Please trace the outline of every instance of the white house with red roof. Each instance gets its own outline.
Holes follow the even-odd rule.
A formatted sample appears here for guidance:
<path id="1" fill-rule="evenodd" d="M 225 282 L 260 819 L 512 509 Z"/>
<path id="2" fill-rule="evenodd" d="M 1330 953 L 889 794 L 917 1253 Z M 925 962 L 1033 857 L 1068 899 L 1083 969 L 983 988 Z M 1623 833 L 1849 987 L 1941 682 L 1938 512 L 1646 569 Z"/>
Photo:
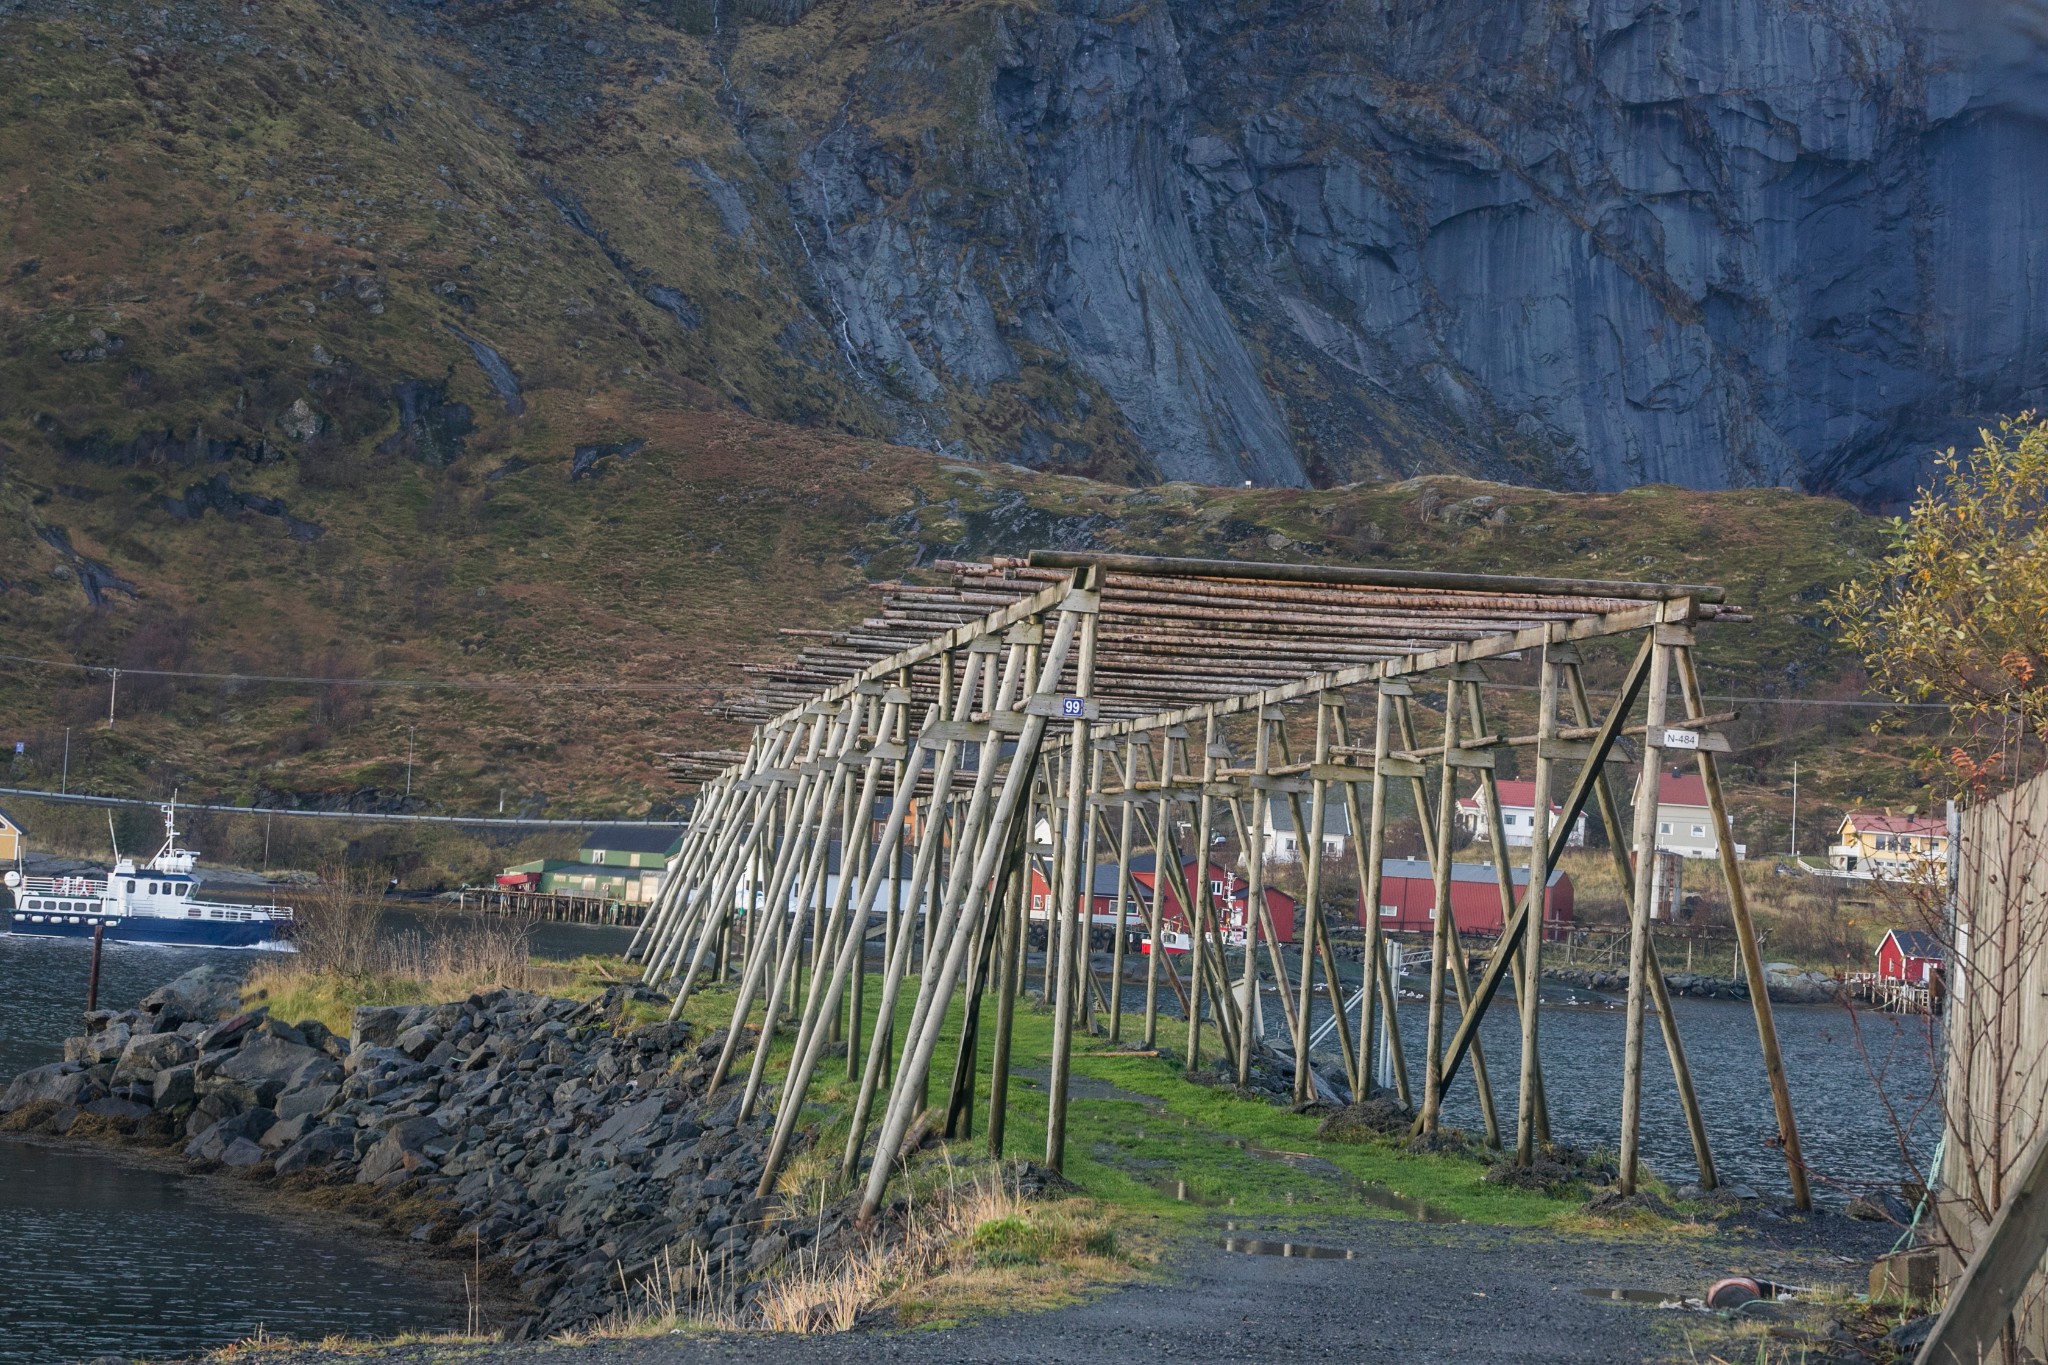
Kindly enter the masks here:
<path id="1" fill-rule="evenodd" d="M 1660 773 L 1655 848 L 1689 858 L 1718 858 L 1719 846 L 1703 779 L 1695 772 L 1665 771 Z M 1737 844 L 1735 849 L 1738 859 L 1746 854 L 1746 845 Z"/>
<path id="2" fill-rule="evenodd" d="M 1496 783 L 1501 812 L 1502 833 L 1507 847 L 1527 847 L 1531 844 L 1534 827 L 1535 794 L 1533 781 L 1501 780 Z M 1456 817 L 1476 842 L 1491 842 L 1491 830 L 1484 806 L 1482 785 L 1456 804 Z M 1586 835 L 1586 815 L 1581 811 L 1568 842 L 1570 847 L 1584 847 Z M 1561 820 L 1563 813 L 1562 805 L 1552 802 L 1552 822 Z"/>

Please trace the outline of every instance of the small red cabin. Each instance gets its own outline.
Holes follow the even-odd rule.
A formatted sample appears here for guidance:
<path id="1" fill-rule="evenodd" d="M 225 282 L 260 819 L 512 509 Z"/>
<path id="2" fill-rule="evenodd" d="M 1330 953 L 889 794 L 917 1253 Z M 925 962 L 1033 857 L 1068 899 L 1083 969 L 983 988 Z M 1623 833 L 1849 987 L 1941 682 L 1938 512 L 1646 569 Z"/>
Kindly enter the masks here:
<path id="1" fill-rule="evenodd" d="M 1381 929 L 1390 932 L 1429 932 L 1434 926 L 1435 890 L 1430 863 L 1413 859 L 1384 859 L 1378 916 Z M 1496 871 L 1492 864 L 1453 863 L 1450 896 L 1454 921 L 1461 934 L 1491 936 L 1500 934 L 1503 923 Z M 1566 935 L 1573 920 L 1574 890 L 1569 875 L 1553 868 L 1546 887 L 1543 912 L 1544 938 L 1557 939 Z M 1518 898 L 1526 890 L 1529 874 L 1526 866 L 1510 868 Z M 1362 928 L 1371 925 L 1361 896 L 1357 913 Z"/>
<path id="2" fill-rule="evenodd" d="M 1925 931 L 1893 929 L 1886 934 L 1878 947 L 1878 972 L 1883 981 L 1923 987 L 1931 985 L 1943 969 L 1945 954 L 1933 935 Z"/>

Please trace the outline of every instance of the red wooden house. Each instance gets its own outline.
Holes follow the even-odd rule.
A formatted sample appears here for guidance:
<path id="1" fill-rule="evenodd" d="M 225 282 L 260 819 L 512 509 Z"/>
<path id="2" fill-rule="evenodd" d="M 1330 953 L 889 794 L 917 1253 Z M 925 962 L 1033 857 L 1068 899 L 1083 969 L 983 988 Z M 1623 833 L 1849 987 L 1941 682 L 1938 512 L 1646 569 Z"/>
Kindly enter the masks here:
<path id="1" fill-rule="evenodd" d="M 1885 935 L 1878 948 L 1878 969 L 1881 980 L 1915 986 L 1930 986 L 1943 969 L 1945 955 L 1941 946 L 1932 934 L 1924 931 L 1893 929 Z"/>
<path id="2" fill-rule="evenodd" d="M 1249 884 L 1242 875 L 1230 874 L 1213 860 L 1209 865 L 1211 904 L 1222 914 L 1222 927 L 1227 942 L 1241 945 L 1245 932 L 1245 912 L 1249 899 Z M 1135 931 L 1148 922 L 1156 878 L 1153 856 L 1146 854 L 1131 859 L 1132 890 L 1125 903 L 1129 927 Z M 1114 862 L 1095 866 L 1092 882 L 1092 916 L 1096 927 L 1114 929 L 1118 869 Z M 1162 936 L 1169 950 L 1184 951 L 1190 944 L 1187 916 L 1172 881 L 1168 883 L 1163 902 Z M 1297 901 L 1292 897 L 1268 886 L 1264 895 L 1279 942 L 1294 942 Z M 1031 876 L 1030 913 L 1033 919 L 1044 919 L 1050 895 L 1042 868 L 1034 865 Z M 1183 864 L 1183 877 L 1191 880 L 1196 874 L 1197 861 L 1190 859 Z"/>
<path id="3" fill-rule="evenodd" d="M 1390 932 L 1428 932 L 1434 927 L 1435 891 L 1431 865 L 1421 859 L 1388 859 L 1383 862 L 1378 920 L 1383 930 Z M 1485 936 L 1499 935 L 1503 924 L 1496 870 L 1492 864 L 1453 863 L 1450 896 L 1454 921 L 1461 934 Z M 1553 869 L 1544 896 L 1543 929 L 1545 938 L 1564 938 L 1573 920 L 1574 887 L 1568 874 Z M 1517 898 L 1527 889 L 1529 873 L 1526 866 L 1511 867 Z M 1361 926 L 1370 927 L 1362 895 L 1357 911 Z"/>

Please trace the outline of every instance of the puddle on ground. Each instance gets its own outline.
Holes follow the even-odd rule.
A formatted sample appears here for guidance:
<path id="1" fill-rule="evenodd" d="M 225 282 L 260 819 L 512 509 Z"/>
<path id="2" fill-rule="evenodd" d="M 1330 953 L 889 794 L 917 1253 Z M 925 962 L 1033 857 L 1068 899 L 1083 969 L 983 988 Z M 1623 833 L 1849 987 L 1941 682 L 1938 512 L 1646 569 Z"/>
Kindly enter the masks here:
<path id="1" fill-rule="evenodd" d="M 1298 1243 L 1233 1237 L 1219 1239 L 1217 1245 L 1227 1251 L 1241 1254 L 1271 1256 L 1299 1259 L 1321 1259 L 1352 1260 L 1358 1258 L 1355 1250 Z"/>
<path id="2" fill-rule="evenodd" d="M 1419 1199 L 1400 1194 L 1385 1186 L 1366 1182 L 1353 1181 L 1348 1186 L 1349 1191 L 1365 1202 L 1379 1207 L 1402 1212 L 1423 1223 L 1449 1224 L 1464 1221 L 1453 1212 Z"/>
<path id="3" fill-rule="evenodd" d="M 1163 1179 L 1149 1182 L 1150 1187 L 1179 1202 L 1185 1202 L 1204 1207 L 1213 1207 L 1234 1205 L 1234 1196 L 1227 1199 L 1201 1193 L 1192 1188 L 1187 1180 Z"/>
<path id="4" fill-rule="evenodd" d="M 1623 1302 L 1675 1308 L 1688 1306 L 1684 1295 L 1678 1292 L 1639 1288 L 1586 1287 L 1579 1291 L 1583 1296 L 1608 1301 Z"/>

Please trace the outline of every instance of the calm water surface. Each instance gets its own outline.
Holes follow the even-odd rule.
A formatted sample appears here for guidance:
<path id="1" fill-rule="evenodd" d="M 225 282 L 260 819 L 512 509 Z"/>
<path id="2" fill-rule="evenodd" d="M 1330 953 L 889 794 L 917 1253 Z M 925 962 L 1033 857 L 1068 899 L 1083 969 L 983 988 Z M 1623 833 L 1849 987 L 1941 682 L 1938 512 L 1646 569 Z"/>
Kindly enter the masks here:
<path id="1" fill-rule="evenodd" d="M 221 1182 L 133 1165 L 98 1149 L 0 1140 L 0 1365 L 47 1365 L 105 1354 L 163 1356 L 188 1354 L 257 1333 L 315 1339 L 331 1334 L 379 1337 L 410 1330 L 460 1327 L 467 1311 L 455 1276 L 426 1276 L 366 1253 L 359 1237 L 269 1208 L 260 1199 Z M 78 1031 L 88 975 L 89 943 L 0 936 L 0 1083 L 22 1069 L 60 1059 L 63 1038 Z M 131 1007 L 147 992 L 203 961 L 233 971 L 247 970 L 252 958 L 241 953 L 110 944 L 103 956 L 100 1004 L 113 1010 Z M 631 931 L 546 923 L 535 928 L 536 955 L 558 957 L 623 950 Z M 450 919 L 430 913 L 393 912 L 386 920 L 392 932 L 437 932 Z"/>

